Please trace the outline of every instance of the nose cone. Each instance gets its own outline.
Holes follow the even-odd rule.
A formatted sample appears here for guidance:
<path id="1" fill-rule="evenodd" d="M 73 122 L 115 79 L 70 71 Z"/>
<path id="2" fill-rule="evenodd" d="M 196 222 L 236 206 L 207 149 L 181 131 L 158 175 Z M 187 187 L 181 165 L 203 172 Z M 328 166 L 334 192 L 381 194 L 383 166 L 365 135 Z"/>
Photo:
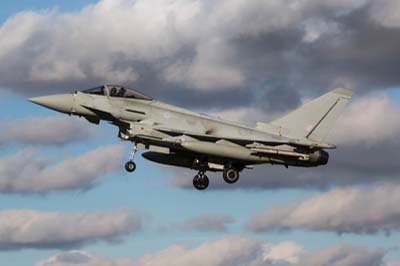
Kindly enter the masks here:
<path id="1" fill-rule="evenodd" d="M 28 100 L 31 102 L 45 107 L 53 110 L 65 113 L 71 113 L 73 106 L 74 102 L 72 94 L 61 94 L 63 95 L 58 95 L 46 96 L 31 98 Z"/>

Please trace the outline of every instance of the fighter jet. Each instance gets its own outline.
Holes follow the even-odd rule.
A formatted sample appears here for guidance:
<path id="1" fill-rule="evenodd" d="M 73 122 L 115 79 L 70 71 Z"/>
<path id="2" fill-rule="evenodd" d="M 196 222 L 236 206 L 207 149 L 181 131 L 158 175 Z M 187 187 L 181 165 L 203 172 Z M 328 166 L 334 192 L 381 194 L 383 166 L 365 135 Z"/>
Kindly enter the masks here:
<path id="1" fill-rule="evenodd" d="M 161 102 L 132 89 L 115 85 L 104 85 L 98 87 L 69 94 L 63 94 L 31 98 L 29 101 L 62 113 L 83 117 L 91 123 L 98 124 L 102 121 L 106 121 L 118 127 L 119 131 L 118 137 L 123 140 L 133 142 L 133 146 L 129 160 L 125 165 L 125 169 L 129 172 L 135 171 L 136 167 L 134 160 L 135 153 L 139 150 L 145 150 L 141 156 L 151 161 L 163 164 L 188 168 L 198 171 L 193 180 L 194 187 L 199 190 L 205 190 L 209 184 L 209 179 L 206 175 L 207 171 L 222 172 L 223 179 L 230 184 L 237 182 L 241 171 L 252 168 L 256 165 L 265 164 L 301 167 L 314 167 L 328 164 L 329 155 L 326 150 L 337 148 L 326 142 L 326 138 L 346 104 L 350 100 L 352 93 L 351 89 L 338 88 L 269 123 L 258 122 L 254 128 L 198 113 Z"/>

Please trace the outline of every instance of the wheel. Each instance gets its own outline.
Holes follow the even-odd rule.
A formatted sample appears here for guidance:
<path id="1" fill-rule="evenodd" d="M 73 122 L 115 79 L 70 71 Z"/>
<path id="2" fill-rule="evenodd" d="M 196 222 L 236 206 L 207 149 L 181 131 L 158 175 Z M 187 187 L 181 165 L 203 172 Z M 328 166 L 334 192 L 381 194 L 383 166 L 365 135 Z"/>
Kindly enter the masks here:
<path id="1" fill-rule="evenodd" d="M 196 189 L 200 190 L 204 190 L 208 187 L 209 183 L 209 180 L 207 176 L 205 175 L 196 175 L 193 180 L 193 184 Z"/>
<path id="2" fill-rule="evenodd" d="M 125 167 L 126 171 L 130 172 L 134 172 L 136 168 L 136 164 L 132 161 L 128 161 L 125 165 Z"/>
<path id="3" fill-rule="evenodd" d="M 226 183 L 232 184 L 237 182 L 239 178 L 239 171 L 237 169 L 230 167 L 228 168 L 226 168 L 223 173 L 223 178 Z"/>

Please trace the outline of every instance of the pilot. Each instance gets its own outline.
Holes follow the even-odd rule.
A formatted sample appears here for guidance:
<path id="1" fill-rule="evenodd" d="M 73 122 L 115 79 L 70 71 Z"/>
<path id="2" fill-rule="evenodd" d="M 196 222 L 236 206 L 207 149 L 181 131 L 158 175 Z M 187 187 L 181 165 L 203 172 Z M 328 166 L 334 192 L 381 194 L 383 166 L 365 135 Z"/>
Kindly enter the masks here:
<path id="1" fill-rule="evenodd" d="M 117 90 L 114 86 L 113 88 L 111 88 L 110 92 L 110 96 L 117 96 Z"/>
<path id="2" fill-rule="evenodd" d="M 120 97 L 124 97 L 126 90 L 125 88 L 121 88 L 118 93 L 117 96 Z"/>

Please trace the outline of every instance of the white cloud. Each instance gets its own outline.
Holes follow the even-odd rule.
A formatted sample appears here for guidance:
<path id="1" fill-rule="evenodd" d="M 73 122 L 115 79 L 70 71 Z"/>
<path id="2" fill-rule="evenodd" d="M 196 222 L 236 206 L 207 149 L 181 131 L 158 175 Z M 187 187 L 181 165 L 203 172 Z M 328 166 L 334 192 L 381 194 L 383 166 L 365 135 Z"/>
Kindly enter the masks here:
<path id="1" fill-rule="evenodd" d="M 368 1 L 346 1 L 338 0 L 322 1 L 310 0 L 286 2 L 277 0 L 267 1 L 224 0 L 215 2 L 192 0 L 176 0 L 172 1 L 154 0 L 103 0 L 91 5 L 76 13 L 62 13 L 58 11 L 22 12 L 7 20 L 0 29 L 0 60 L 9 62 L 1 72 L 5 75 L 0 77 L 6 83 L 12 83 L 25 82 L 37 84 L 61 83 L 66 81 L 75 82 L 86 80 L 125 82 L 134 82 L 140 78 L 139 70 L 144 64 L 158 72 L 169 82 L 200 90 L 237 88 L 246 84 L 246 79 L 250 71 L 242 65 L 240 52 L 235 45 L 235 41 L 242 39 L 257 40 L 259 36 L 291 30 L 304 30 L 304 39 L 314 41 L 323 33 L 335 27 L 326 14 L 339 14 L 349 12 L 365 5 Z M 320 26 L 311 28 L 303 23 L 310 19 L 319 22 Z"/>
<path id="2" fill-rule="evenodd" d="M 400 212 L 398 208 L 398 203 L 400 199 L 400 185 L 379 185 L 379 186 L 367 189 L 357 188 L 337 189 L 309 198 L 298 203 L 294 203 L 270 208 L 252 218 L 248 225 L 249 230 L 259 232 L 271 230 L 302 229 L 317 231 L 331 231 L 339 233 L 371 234 L 383 231 L 387 233 L 400 230 Z"/>
<path id="3" fill-rule="evenodd" d="M 156 266 L 184 266 L 188 265 L 199 266 L 239 266 L 243 265 L 254 266 L 270 266 L 274 265 L 285 266 L 312 266 L 323 265 L 358 266 L 378 266 L 383 265 L 383 258 L 386 252 L 382 250 L 371 250 L 364 248 L 349 246 L 338 246 L 313 252 L 306 252 L 303 247 L 293 242 L 284 242 L 276 245 L 244 237 L 228 237 L 220 240 L 207 242 L 196 248 L 190 248 L 186 246 L 178 245 L 172 246 L 157 253 L 147 254 L 138 258 L 130 258 L 108 259 L 87 251 L 78 251 L 64 252 L 38 262 L 36 266 L 67 266 L 71 265 L 90 266 L 143 266 L 147 265 Z"/>
<path id="4" fill-rule="evenodd" d="M 0 45 L 0 57 L 3 57 L 21 47 L 25 43 L 27 42 L 33 31 L 35 31 L 40 24 L 44 22 L 44 18 L 42 14 L 33 12 L 21 12 L 13 18 L 8 20 L 4 23 L 0 29 L 0 38 L 2 41 Z"/>
<path id="5" fill-rule="evenodd" d="M 0 213 L 0 249 L 7 250 L 11 249 L 34 248 L 62 248 L 75 246 L 79 246 L 99 241 L 105 241 L 112 242 L 120 239 L 125 236 L 138 231 L 141 229 L 141 219 L 137 213 L 130 211 L 118 211 L 106 213 L 71 213 L 45 212 L 30 210 L 2 210 Z"/>
<path id="6" fill-rule="evenodd" d="M 83 190 L 91 188 L 99 176 L 105 175 L 117 170 L 120 166 L 124 149 L 122 145 L 113 145 L 96 149 L 79 156 L 67 159 L 59 163 L 54 164 L 50 159 L 40 157 L 33 149 L 25 149 L 14 155 L 1 158 L 0 163 L 0 192 L 5 193 L 19 193 L 23 194 L 36 193 L 46 193 L 51 191 L 64 190 Z"/>
<path id="7" fill-rule="evenodd" d="M 150 1 L 108 0 L 103 0 L 95 4 L 88 6 L 77 13 L 61 13 L 57 11 L 33 12 L 23 12 L 9 19 L 0 29 L 0 39 L 5 41 L 0 43 L 0 56 L 2 60 L 8 59 L 12 68 L 24 69 L 29 80 L 34 82 L 49 81 L 62 81 L 67 80 L 74 81 L 92 78 L 117 82 L 133 82 L 140 76 L 131 65 L 116 64 L 124 61 L 139 60 L 148 62 L 168 56 L 174 55 L 185 40 L 185 35 L 190 32 L 186 26 L 198 12 L 199 4 L 195 1 L 168 1 L 154 0 Z M 30 60 L 30 66 L 22 67 L 25 60 Z M 30 58 L 19 57 L 17 53 L 24 54 Z"/>
<path id="8" fill-rule="evenodd" d="M 94 126 L 90 124 L 82 119 L 66 117 L 51 116 L 49 117 L 36 117 L 26 118 L 9 121 L 4 121 L 0 127 L 0 143 L 5 144 L 12 142 L 35 145 L 61 145 L 76 141 L 86 140 L 97 137 Z"/>
<path id="9" fill-rule="evenodd" d="M 217 88 L 234 88 L 243 85 L 245 78 L 238 67 L 229 62 L 232 57 L 233 52 L 227 43 L 220 39 L 216 38 L 200 44 L 196 47 L 196 55 L 191 62 L 178 62 L 167 67 L 163 74 L 165 79 L 170 82 L 182 83 L 189 87 L 192 87 L 205 90 L 214 90 Z"/>
<path id="10" fill-rule="evenodd" d="M 374 1 L 372 7 L 370 11 L 370 15 L 377 23 L 386 27 L 400 27 L 400 2 L 395 0 L 382 0 L 378 2 Z"/>
<path id="11" fill-rule="evenodd" d="M 287 241 L 276 244 L 265 244 L 265 249 L 263 257 L 264 257 L 264 261 L 274 262 L 275 261 L 284 261 L 288 263 L 294 264 L 299 262 L 300 256 L 306 254 L 304 247 L 292 241 Z"/>
<path id="12" fill-rule="evenodd" d="M 400 122 L 398 118 L 400 115 L 400 109 L 398 105 L 392 101 L 387 94 L 379 93 L 373 93 L 356 100 L 353 100 L 339 119 L 337 123 L 332 137 L 333 141 L 340 144 L 361 145 L 366 145 L 370 146 L 374 145 L 378 145 L 386 141 L 397 142 L 397 137 L 400 133 Z"/>

